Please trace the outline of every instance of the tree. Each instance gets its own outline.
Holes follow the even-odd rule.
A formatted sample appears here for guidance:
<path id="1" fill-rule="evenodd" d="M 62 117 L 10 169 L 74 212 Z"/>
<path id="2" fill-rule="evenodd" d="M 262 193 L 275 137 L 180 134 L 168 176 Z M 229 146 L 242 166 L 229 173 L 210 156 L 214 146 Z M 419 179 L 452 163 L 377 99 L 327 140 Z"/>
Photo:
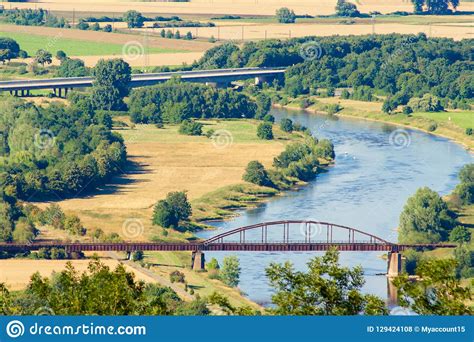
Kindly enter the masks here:
<path id="1" fill-rule="evenodd" d="M 20 49 L 20 47 L 18 43 L 14 40 L 10 38 L 2 37 L 0 37 L 0 50 L 5 50 L 4 53 L 6 56 L 5 60 L 8 60 L 19 57 Z"/>
<path id="2" fill-rule="evenodd" d="M 474 183 L 474 164 L 468 164 L 464 166 L 463 167 L 460 171 L 458 176 L 459 180 L 463 183 Z"/>
<path id="3" fill-rule="evenodd" d="M 58 50 L 56 53 L 56 57 L 60 62 L 61 60 L 61 62 L 67 58 L 67 54 L 62 50 Z"/>
<path id="4" fill-rule="evenodd" d="M 263 93 L 261 93 L 257 95 L 256 100 L 257 110 L 255 116 L 256 119 L 261 119 L 265 117 L 268 113 L 271 107 L 271 101 L 270 97 Z"/>
<path id="5" fill-rule="evenodd" d="M 240 274 L 241 270 L 239 260 L 236 256 L 228 256 L 223 259 L 222 267 L 220 273 L 220 277 L 223 282 L 227 285 L 231 287 L 236 287 L 239 283 Z"/>
<path id="6" fill-rule="evenodd" d="M 357 9 L 356 5 L 353 4 L 345 1 L 346 0 L 338 0 L 336 6 L 336 14 L 337 16 L 348 17 L 355 17 L 360 16 L 360 12 Z"/>
<path id="7" fill-rule="evenodd" d="M 296 20 L 296 16 L 293 10 L 287 9 L 289 8 L 283 7 L 285 8 L 281 8 L 276 11 L 276 16 L 279 23 L 294 23 Z"/>
<path id="8" fill-rule="evenodd" d="M 175 35 L 174 33 L 174 38 L 177 39 L 181 39 L 181 35 L 179 30 L 176 30 Z"/>
<path id="9" fill-rule="evenodd" d="M 143 27 L 143 26 L 145 19 L 140 12 L 134 10 L 130 10 L 123 14 L 123 21 L 127 23 L 128 28 L 139 28 Z"/>
<path id="10" fill-rule="evenodd" d="M 185 192 L 172 192 L 167 195 L 165 200 L 158 201 L 154 208 L 153 219 L 153 225 L 159 225 L 166 228 L 173 227 L 177 227 L 181 220 L 188 220 L 192 213 L 192 209 Z"/>
<path id="11" fill-rule="evenodd" d="M 471 239 L 471 233 L 469 229 L 467 227 L 463 226 L 455 226 L 450 233 L 449 238 L 450 241 L 458 243 L 466 243 L 470 241 Z"/>
<path id="12" fill-rule="evenodd" d="M 271 140 L 275 137 L 273 135 L 272 124 L 267 122 L 262 122 L 264 123 L 259 124 L 257 128 L 257 137 L 264 140 Z"/>
<path id="13" fill-rule="evenodd" d="M 250 161 L 247 167 L 244 175 L 243 180 L 257 185 L 264 186 L 269 186 L 272 184 L 268 176 L 268 174 L 264 167 L 260 162 L 256 161 Z"/>
<path id="14" fill-rule="evenodd" d="M 220 268 L 220 266 L 217 259 L 216 258 L 212 258 L 206 265 L 206 268 L 209 270 L 219 270 Z"/>
<path id="15" fill-rule="evenodd" d="M 287 118 L 283 118 L 280 123 L 280 127 L 282 131 L 290 133 L 293 131 L 293 124 L 292 120 Z"/>
<path id="16" fill-rule="evenodd" d="M 449 6 L 451 6 L 455 11 L 459 4 L 459 0 L 412 0 L 413 6 L 414 4 L 414 9 L 415 13 L 419 13 L 423 12 L 423 6 L 427 7 L 426 8 L 428 13 L 433 14 L 450 14 Z"/>
<path id="17" fill-rule="evenodd" d="M 6 49 L 0 49 L 0 62 L 1 60 L 2 64 L 6 63 L 4 62 L 10 59 L 10 51 Z"/>
<path id="18" fill-rule="evenodd" d="M 38 233 L 38 230 L 35 228 L 33 224 L 24 218 L 21 218 L 20 220 L 16 222 L 12 237 L 15 242 L 24 243 L 32 242 Z"/>
<path id="19" fill-rule="evenodd" d="M 143 251 L 139 250 L 137 251 L 135 251 L 132 255 L 132 261 L 142 261 L 144 259 L 144 255 Z"/>
<path id="20" fill-rule="evenodd" d="M 421 98 L 411 98 L 407 105 L 413 109 L 413 111 L 420 112 L 438 112 L 444 110 L 440 100 L 437 97 L 427 93 Z"/>
<path id="21" fill-rule="evenodd" d="M 65 58 L 61 60 L 61 63 L 56 72 L 57 77 L 81 77 L 89 75 L 89 69 L 85 65 L 84 61 L 77 59 Z"/>
<path id="22" fill-rule="evenodd" d="M 46 50 L 40 49 L 36 52 L 35 57 L 36 62 L 40 64 L 44 67 L 45 64 L 51 64 L 52 62 L 52 54 Z"/>
<path id="23" fill-rule="evenodd" d="M 470 289 L 462 287 L 459 280 L 456 275 L 457 262 L 453 259 L 430 259 L 421 262 L 415 271 L 418 277 L 418 281 L 413 281 L 408 278 L 408 275 L 404 274 L 394 279 L 393 283 L 398 289 L 398 296 L 401 305 L 408 308 L 417 313 L 423 315 L 472 315 L 474 311 L 464 303 L 472 298 Z"/>
<path id="24" fill-rule="evenodd" d="M 86 230 L 83 226 L 81 222 L 79 217 L 74 215 L 69 215 L 65 217 L 64 225 L 64 229 L 71 233 L 71 234 L 76 235 L 84 236 L 86 234 Z"/>
<path id="25" fill-rule="evenodd" d="M 460 200 L 463 205 L 469 205 L 474 203 L 474 182 L 470 182 L 472 183 L 462 183 L 457 186 L 454 192 L 454 193 L 458 195 Z"/>
<path id="26" fill-rule="evenodd" d="M 185 39 L 188 40 L 192 40 L 193 38 L 192 33 L 189 31 L 188 31 L 185 36 Z"/>
<path id="27" fill-rule="evenodd" d="M 363 268 L 359 266 L 352 269 L 339 265 L 339 252 L 335 250 L 329 250 L 324 256 L 312 258 L 308 265 L 308 273 L 296 271 L 290 261 L 283 264 L 272 263 L 266 270 L 266 274 L 275 292 L 271 299 L 276 308 L 270 310 L 279 315 L 358 315 L 362 313 L 368 315 L 380 315 L 387 314 L 387 309 L 383 300 L 375 296 L 361 293 L 361 289 L 364 284 Z"/>
<path id="28" fill-rule="evenodd" d="M 93 91 L 91 98 L 97 109 L 120 110 L 124 108 L 123 98 L 129 94 L 131 77 L 131 69 L 130 65 L 121 59 L 117 59 L 105 60 L 101 59 L 97 64 L 93 70 L 93 75 L 95 79 Z"/>
<path id="29" fill-rule="evenodd" d="M 400 216 L 399 233 L 399 242 L 404 243 L 434 243 L 446 240 L 448 236 L 448 233 L 454 224 L 454 221 L 448 209 L 447 205 L 436 192 L 426 187 L 417 190 L 415 194 L 409 198 Z"/>
<path id="30" fill-rule="evenodd" d="M 103 27 L 103 31 L 109 33 L 113 31 L 112 25 L 108 24 L 107 24 Z"/>
<path id="31" fill-rule="evenodd" d="M 199 136 L 203 134 L 202 133 L 203 124 L 200 123 L 195 121 L 189 120 L 184 120 L 181 124 L 179 129 L 179 133 L 187 135 L 195 136 Z"/>

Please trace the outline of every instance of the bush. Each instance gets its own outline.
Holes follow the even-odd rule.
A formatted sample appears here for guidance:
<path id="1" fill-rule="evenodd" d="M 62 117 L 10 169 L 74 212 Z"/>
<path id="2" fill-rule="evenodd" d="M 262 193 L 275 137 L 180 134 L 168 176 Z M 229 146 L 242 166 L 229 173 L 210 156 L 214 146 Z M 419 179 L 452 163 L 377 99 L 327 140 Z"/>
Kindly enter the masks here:
<path id="1" fill-rule="evenodd" d="M 260 123 L 257 129 L 257 137 L 263 140 L 271 140 L 274 138 L 272 124 L 267 122 Z"/>
<path id="2" fill-rule="evenodd" d="M 429 128 L 427 128 L 429 132 L 434 132 L 438 127 L 437 123 L 432 123 L 427 127 Z"/>
<path id="3" fill-rule="evenodd" d="M 470 231 L 467 227 L 463 226 L 457 226 L 450 231 L 449 239 L 450 241 L 458 243 L 466 243 L 470 241 L 471 239 L 471 233 Z"/>
<path id="4" fill-rule="evenodd" d="M 271 123 L 274 123 L 275 122 L 275 118 L 274 116 L 270 114 L 266 114 L 263 118 L 263 121 Z"/>
<path id="5" fill-rule="evenodd" d="M 466 135 L 471 136 L 473 133 L 473 128 L 466 128 L 465 133 Z"/>
<path id="6" fill-rule="evenodd" d="M 132 255 L 132 261 L 142 261 L 144 259 L 144 255 L 143 251 L 139 250 L 137 251 L 135 251 Z"/>
<path id="7" fill-rule="evenodd" d="M 280 127 L 282 131 L 290 133 L 293 131 L 293 124 L 292 120 L 287 118 L 283 118 L 280 123 Z"/>
<path id="8" fill-rule="evenodd" d="M 409 106 L 404 106 L 403 109 L 403 114 L 409 115 L 409 114 L 413 113 L 413 111 L 411 107 Z"/>
<path id="9" fill-rule="evenodd" d="M 416 98 L 416 97 L 409 100 L 408 105 L 408 106 L 412 108 L 413 111 L 418 112 L 438 112 L 444 110 L 444 109 L 439 98 L 430 94 L 426 93 L 422 98 Z"/>
<path id="10" fill-rule="evenodd" d="M 264 186 L 270 186 L 271 182 L 268 176 L 268 174 L 264 167 L 260 162 L 256 161 L 251 161 L 248 165 L 245 172 L 244 177 L 243 175 L 243 180 L 257 185 Z"/>
<path id="11" fill-rule="evenodd" d="M 200 123 L 195 121 L 190 120 L 186 120 L 181 123 L 179 130 L 179 133 L 187 135 L 195 136 L 199 136 L 203 134 L 202 133 L 203 124 Z"/>
<path id="12" fill-rule="evenodd" d="M 347 89 L 343 89 L 345 90 L 342 90 L 340 98 L 343 99 L 348 99 L 350 98 L 350 94 L 348 90 Z"/>
<path id="13" fill-rule="evenodd" d="M 338 104 L 327 104 L 325 107 L 325 111 L 329 114 L 334 114 L 338 112 L 342 109 L 340 105 Z"/>
<path id="14" fill-rule="evenodd" d="M 178 283 L 185 283 L 185 277 L 184 273 L 181 272 L 177 270 L 170 273 L 170 282 L 173 283 L 177 282 Z"/>
<path id="15" fill-rule="evenodd" d="M 474 203 L 474 183 L 472 182 L 463 182 L 457 186 L 454 192 L 458 195 L 462 205 L 469 205 Z"/>

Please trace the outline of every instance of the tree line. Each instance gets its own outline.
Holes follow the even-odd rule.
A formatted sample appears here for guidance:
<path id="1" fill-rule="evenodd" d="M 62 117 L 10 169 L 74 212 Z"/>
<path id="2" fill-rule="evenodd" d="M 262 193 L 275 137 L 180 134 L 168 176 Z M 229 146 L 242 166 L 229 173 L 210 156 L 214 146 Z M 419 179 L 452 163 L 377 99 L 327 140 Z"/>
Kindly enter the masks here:
<path id="1" fill-rule="evenodd" d="M 230 42 L 208 50 L 204 55 L 192 68 L 201 69 L 249 67 L 288 67 L 285 77 L 284 91 L 291 96 L 315 93 L 320 88 L 353 88 L 366 87 L 379 94 L 388 97 L 384 106 L 385 111 L 390 112 L 399 105 L 407 105 L 412 98 L 420 99 L 427 93 L 441 100 L 441 105 L 454 107 L 465 107 L 474 95 L 474 69 L 472 63 L 471 39 L 456 41 L 445 38 L 427 38 L 425 34 L 411 35 L 390 34 L 388 35 L 316 37 L 297 38 L 285 41 L 277 40 L 270 40 L 259 42 L 249 42 L 240 47 Z M 424 103 L 414 100 L 411 104 L 425 107 Z M 313 48 L 315 55 L 306 56 Z M 427 107 L 435 110 L 441 108 L 436 106 Z"/>

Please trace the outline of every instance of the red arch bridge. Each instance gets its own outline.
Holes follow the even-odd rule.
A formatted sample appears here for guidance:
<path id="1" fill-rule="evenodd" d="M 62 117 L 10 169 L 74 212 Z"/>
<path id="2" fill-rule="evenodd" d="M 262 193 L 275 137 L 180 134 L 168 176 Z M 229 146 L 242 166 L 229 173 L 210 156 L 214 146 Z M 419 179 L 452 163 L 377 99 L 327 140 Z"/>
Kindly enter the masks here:
<path id="1" fill-rule="evenodd" d="M 332 248 L 342 251 L 364 252 L 371 251 L 388 252 L 388 275 L 398 275 L 401 269 L 401 251 L 408 249 L 456 248 L 456 244 L 398 244 L 390 242 L 379 237 L 354 228 L 327 222 L 295 220 L 286 220 L 261 223 L 233 229 L 205 240 L 186 243 L 143 242 L 127 242 L 113 243 L 91 242 L 65 242 L 61 241 L 43 242 L 35 242 L 27 244 L 11 243 L 0 243 L 0 251 L 13 252 L 22 252 L 38 250 L 42 248 L 64 248 L 67 252 L 110 251 L 127 252 L 128 258 L 133 251 L 192 251 L 192 256 L 191 266 L 195 269 L 203 269 L 205 264 L 204 251 L 271 252 L 305 252 L 326 251 Z"/>

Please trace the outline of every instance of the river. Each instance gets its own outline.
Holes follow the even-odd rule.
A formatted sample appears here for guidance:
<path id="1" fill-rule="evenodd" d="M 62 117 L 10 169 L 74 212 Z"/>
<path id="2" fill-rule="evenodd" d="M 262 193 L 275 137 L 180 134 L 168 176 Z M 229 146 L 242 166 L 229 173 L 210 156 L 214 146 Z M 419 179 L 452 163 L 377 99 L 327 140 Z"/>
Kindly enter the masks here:
<path id="1" fill-rule="evenodd" d="M 211 223 L 217 230 L 200 232 L 198 237 L 207 238 L 231 229 L 261 222 L 290 219 L 325 221 L 357 228 L 396 243 L 399 216 L 406 201 L 419 187 L 427 186 L 443 195 L 452 191 L 458 183 L 457 174 L 463 165 L 474 162 L 473 156 L 461 146 L 447 139 L 417 131 L 375 122 L 344 118 L 333 118 L 300 111 L 289 111 L 282 109 L 273 109 L 272 113 L 278 120 L 287 117 L 310 128 L 315 136 L 332 140 L 335 146 L 336 158 L 334 166 L 327 172 L 319 175 L 315 181 L 298 191 L 287 192 L 284 196 L 275 198 L 254 209 L 241 212 L 239 216 L 229 221 Z M 242 271 L 239 287 L 251 300 L 264 305 L 271 303 L 271 289 L 265 276 L 265 269 L 270 262 L 292 261 L 297 269 L 304 270 L 309 258 L 322 253 L 260 253 L 240 252 L 231 254 L 239 256 Z M 387 299 L 387 279 L 382 273 L 386 272 L 386 264 L 381 252 L 341 252 L 341 264 L 348 266 L 362 265 L 366 278 L 365 291 Z M 206 252 L 206 260 L 215 257 L 222 263 L 223 257 L 232 253 L 220 252 Z"/>

